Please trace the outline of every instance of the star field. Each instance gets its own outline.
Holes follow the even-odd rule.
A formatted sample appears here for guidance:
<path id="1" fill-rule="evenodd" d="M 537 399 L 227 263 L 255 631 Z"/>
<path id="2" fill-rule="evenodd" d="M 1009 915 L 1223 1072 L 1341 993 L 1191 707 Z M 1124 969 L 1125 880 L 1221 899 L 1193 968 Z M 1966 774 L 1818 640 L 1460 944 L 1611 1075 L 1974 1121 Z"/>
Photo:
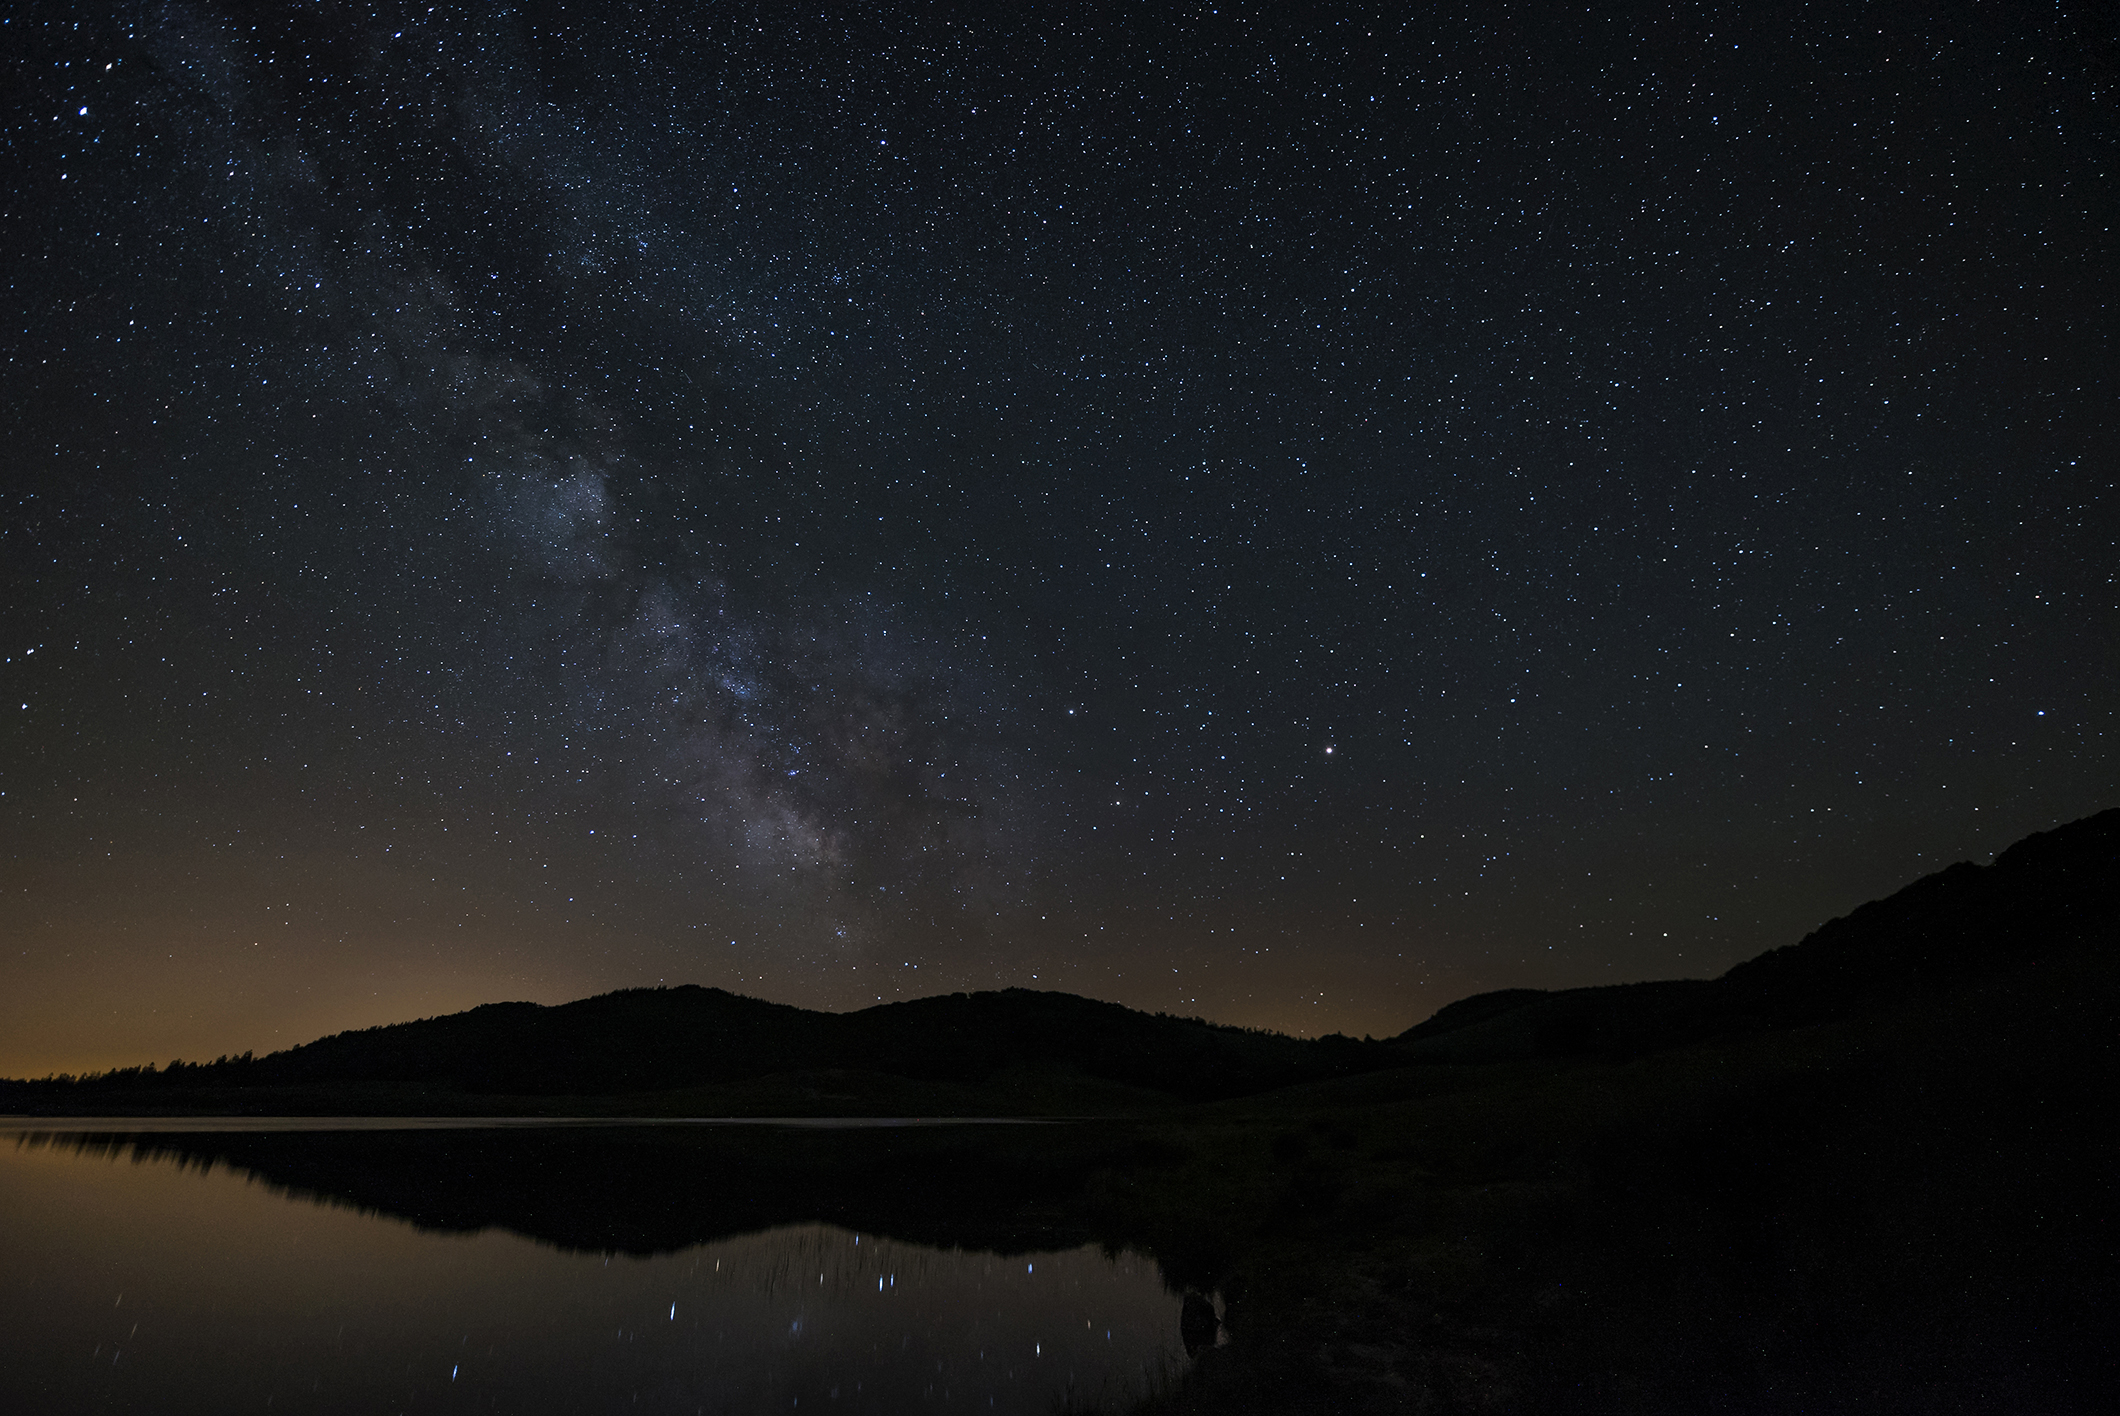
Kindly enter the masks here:
<path id="1" fill-rule="evenodd" d="M 1466 992 L 1715 973 L 1919 874 L 2113 803 L 2120 610 L 2113 468 L 2113 48 L 2089 8 L 1255 7 L 169 5 L 21 8 L 5 20 L 3 417 L 0 779 L 0 1074 L 235 1051 L 492 1000 L 696 981 L 814 1007 L 1016 984 L 1291 1030 L 1393 1033 Z"/>

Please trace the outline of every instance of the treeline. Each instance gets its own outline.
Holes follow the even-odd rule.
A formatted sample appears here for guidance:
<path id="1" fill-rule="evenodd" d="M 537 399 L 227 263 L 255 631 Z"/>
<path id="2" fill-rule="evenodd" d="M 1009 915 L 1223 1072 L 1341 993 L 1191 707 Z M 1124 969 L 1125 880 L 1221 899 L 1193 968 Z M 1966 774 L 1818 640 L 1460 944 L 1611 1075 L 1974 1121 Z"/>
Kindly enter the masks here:
<path id="1" fill-rule="evenodd" d="M 33 1088 L 56 1089 L 86 1086 L 118 1088 L 163 1085 L 239 1085 L 253 1076 L 257 1060 L 249 1050 L 237 1055 L 223 1054 L 210 1062 L 189 1062 L 176 1058 L 161 1068 L 152 1063 L 85 1073 L 49 1073 L 39 1079 L 0 1079 L 0 1088 Z"/>

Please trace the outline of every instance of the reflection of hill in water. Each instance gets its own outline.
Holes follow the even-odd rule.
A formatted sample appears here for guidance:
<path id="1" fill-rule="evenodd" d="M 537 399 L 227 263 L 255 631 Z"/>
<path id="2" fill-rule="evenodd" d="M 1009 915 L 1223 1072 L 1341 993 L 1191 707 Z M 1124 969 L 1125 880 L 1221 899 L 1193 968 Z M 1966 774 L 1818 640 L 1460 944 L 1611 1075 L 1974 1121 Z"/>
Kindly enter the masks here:
<path id="1" fill-rule="evenodd" d="M 549 1180 L 643 1160 L 639 1138 L 575 1133 L 564 1154 L 493 1134 L 165 1135 L 148 1143 L 165 1158 L 133 1164 L 131 1139 L 79 1134 L 0 1139 L 0 1307 L 0 1412 L 99 1412 L 151 1416 L 214 1416 L 233 1411 L 495 1411 L 537 1416 L 620 1410 L 661 1413 L 970 1410 L 1017 1416 L 1124 1411 L 1182 1379 L 1193 1311 L 1143 1253 L 1090 1243 L 1020 1254 L 919 1242 L 823 1222 L 780 1224 L 652 1254 L 569 1251 L 498 1229 L 478 1235 L 417 1229 L 335 1203 L 294 1202 L 248 1167 L 195 1169 L 225 1141 L 272 1144 L 274 1169 L 337 1168 L 329 1154 L 358 1147 L 368 1168 L 358 1185 L 333 1175 L 341 1194 L 459 1161 L 540 1166 L 507 1202 L 579 1198 Z M 653 1192 L 698 1148 L 660 1142 Z M 612 1228 L 612 1216 L 593 1201 L 572 1220 Z"/>
<path id="2" fill-rule="evenodd" d="M 654 1254 L 783 1225 L 820 1221 L 918 1243 L 1016 1253 L 1078 1246 L 1096 1239 L 1084 1203 L 1090 1173 L 1127 1155 L 1133 1140 L 1123 1127 L 1071 1126 L 830 1129 L 645 1127 L 169 1133 L 36 1133 L 29 1142 L 200 1167 L 228 1166 L 296 1197 L 350 1206 L 433 1230 L 463 1232 L 499 1227 L 567 1250 Z"/>

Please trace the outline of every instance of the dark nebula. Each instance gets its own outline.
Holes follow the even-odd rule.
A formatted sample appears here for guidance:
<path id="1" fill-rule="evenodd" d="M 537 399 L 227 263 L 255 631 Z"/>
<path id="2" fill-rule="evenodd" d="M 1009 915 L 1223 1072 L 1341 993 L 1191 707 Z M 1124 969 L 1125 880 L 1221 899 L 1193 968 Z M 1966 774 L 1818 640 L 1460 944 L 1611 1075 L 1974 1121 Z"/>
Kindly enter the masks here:
<path id="1" fill-rule="evenodd" d="M 1712 974 L 1920 874 L 2114 803 L 2120 670 L 2114 461 L 2114 42 L 2096 9 L 1651 7 L 272 5 L 28 3 L 0 23 L 4 86 L 0 722 L 0 1075 L 211 1055 L 492 1001 L 694 981 L 812 1007 L 1016 984 L 1297 1031 L 1395 1032 L 1469 991 Z"/>

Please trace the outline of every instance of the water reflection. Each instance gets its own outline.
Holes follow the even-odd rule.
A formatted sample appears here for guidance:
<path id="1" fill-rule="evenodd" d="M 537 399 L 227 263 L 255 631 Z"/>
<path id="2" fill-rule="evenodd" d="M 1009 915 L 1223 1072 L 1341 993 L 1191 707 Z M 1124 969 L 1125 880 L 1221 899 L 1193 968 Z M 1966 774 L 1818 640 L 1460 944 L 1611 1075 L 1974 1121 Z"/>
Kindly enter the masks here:
<path id="1" fill-rule="evenodd" d="M 608 1230 L 651 1239 L 638 1211 L 687 1170 L 709 1198 L 742 1190 L 741 1141 L 661 1143 L 514 1133 L 504 1138 L 434 1133 L 366 1157 L 367 1168 L 337 1192 L 318 1184 L 332 1165 L 360 1157 L 364 1136 L 14 1137 L 0 1153 L 0 1411 L 681 1411 L 692 1412 L 1120 1409 L 1173 1377 L 1185 1360 L 1179 1300 L 1146 1258 L 1081 1242 L 1068 1228 L 993 1205 L 972 1230 L 1068 1239 L 1056 1249 L 956 1248 L 827 1222 L 784 1222 L 683 1245 L 577 1246 L 475 1222 L 463 1184 L 509 1161 L 531 1168 L 497 1203 L 510 1215 L 571 1203 L 584 1211 L 553 1219 L 562 1235 Z M 962 1139 L 903 1148 L 864 1141 L 842 1156 L 841 1172 L 878 1174 L 881 1204 L 933 1228 L 941 1218 L 903 1210 L 903 1171 Z M 453 1222 L 424 1228 L 389 1217 L 377 1193 L 424 1198 Z M 769 1184 L 814 1152 L 770 1142 L 750 1182 Z M 614 1227 L 581 1192 L 590 1174 L 625 1215 Z M 658 1237 L 700 1228 L 701 1213 L 687 1208 Z M 988 1159 L 1005 1174 L 1021 1157 L 1003 1145 Z M 646 1201 L 631 1192 L 628 1170 L 643 1172 Z"/>

